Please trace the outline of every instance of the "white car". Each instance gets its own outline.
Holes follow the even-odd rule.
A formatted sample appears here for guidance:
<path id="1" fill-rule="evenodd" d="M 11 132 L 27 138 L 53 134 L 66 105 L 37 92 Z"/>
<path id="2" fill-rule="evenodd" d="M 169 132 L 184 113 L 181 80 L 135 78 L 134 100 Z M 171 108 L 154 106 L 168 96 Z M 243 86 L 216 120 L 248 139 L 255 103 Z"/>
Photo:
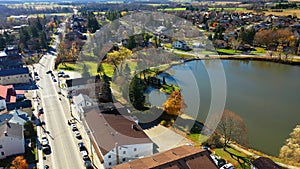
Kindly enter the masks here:
<path id="1" fill-rule="evenodd" d="M 224 165 L 219 169 L 234 169 L 234 166 L 230 163 L 228 163 Z"/>
<path id="2" fill-rule="evenodd" d="M 46 146 L 50 143 L 49 142 L 45 134 L 42 135 L 42 141 L 41 139 L 42 146 Z"/>
<path id="3" fill-rule="evenodd" d="M 83 159 L 85 160 L 89 158 L 88 156 L 88 152 L 85 150 L 79 152 L 81 153 Z"/>

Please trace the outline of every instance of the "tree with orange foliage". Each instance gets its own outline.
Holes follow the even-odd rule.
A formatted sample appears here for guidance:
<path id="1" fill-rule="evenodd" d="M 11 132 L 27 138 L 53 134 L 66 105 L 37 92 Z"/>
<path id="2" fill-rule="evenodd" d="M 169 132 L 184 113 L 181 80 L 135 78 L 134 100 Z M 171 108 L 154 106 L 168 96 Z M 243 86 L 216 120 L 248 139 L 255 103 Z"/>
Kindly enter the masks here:
<path id="1" fill-rule="evenodd" d="M 28 169 L 28 165 L 26 161 L 23 156 L 17 156 L 12 162 L 10 168 L 11 169 Z"/>
<path id="2" fill-rule="evenodd" d="M 183 113 L 185 108 L 187 107 L 186 104 L 185 104 L 182 96 L 180 90 L 175 90 L 177 91 L 173 91 L 169 97 L 163 105 L 163 108 L 166 113 L 172 115 L 179 115 Z"/>

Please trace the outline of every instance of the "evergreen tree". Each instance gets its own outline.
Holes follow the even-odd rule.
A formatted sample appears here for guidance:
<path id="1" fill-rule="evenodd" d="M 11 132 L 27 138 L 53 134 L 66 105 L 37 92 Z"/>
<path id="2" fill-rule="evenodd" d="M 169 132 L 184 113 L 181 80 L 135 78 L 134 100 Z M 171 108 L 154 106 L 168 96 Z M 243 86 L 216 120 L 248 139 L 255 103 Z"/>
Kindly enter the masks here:
<path id="1" fill-rule="evenodd" d="M 111 91 L 110 84 L 111 79 L 104 73 L 103 72 L 102 79 L 100 82 L 101 86 L 100 84 L 99 102 L 102 103 L 112 102 L 112 95 Z"/>
<path id="2" fill-rule="evenodd" d="M 134 77 L 131 82 L 129 88 L 129 97 L 132 104 L 137 110 L 144 110 L 145 108 L 144 106 L 145 102 L 145 98 L 144 94 L 145 86 L 139 78 L 135 77 Z"/>
<path id="3" fill-rule="evenodd" d="M 126 47 L 131 50 L 136 47 L 136 43 L 135 38 L 134 36 L 130 36 L 128 41 Z"/>

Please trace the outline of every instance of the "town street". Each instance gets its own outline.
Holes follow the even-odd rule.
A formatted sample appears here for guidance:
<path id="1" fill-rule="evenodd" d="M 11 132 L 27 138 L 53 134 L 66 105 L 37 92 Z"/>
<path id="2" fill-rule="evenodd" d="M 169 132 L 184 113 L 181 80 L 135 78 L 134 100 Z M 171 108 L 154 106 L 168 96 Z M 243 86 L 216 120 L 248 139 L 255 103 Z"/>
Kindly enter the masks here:
<path id="1" fill-rule="evenodd" d="M 71 119 L 70 111 L 68 105 L 69 104 L 62 104 L 59 98 L 63 96 L 58 95 L 56 87 L 57 87 L 57 82 L 53 82 L 50 74 L 46 74 L 47 71 L 53 68 L 54 60 L 54 55 L 45 55 L 41 60 L 37 66 L 35 67 L 35 71 L 37 71 L 40 77 L 40 81 L 36 84 L 39 86 L 39 96 L 41 99 L 42 105 L 44 109 L 44 115 L 42 115 L 45 122 L 44 128 L 44 132 L 47 136 L 49 140 L 51 148 L 51 154 L 46 156 L 47 160 L 51 161 L 49 165 L 53 168 L 61 169 L 62 168 L 66 169 L 83 168 L 84 166 L 84 162 L 79 151 L 77 144 L 78 142 L 73 133 L 70 127 L 67 123 L 67 119 Z"/>

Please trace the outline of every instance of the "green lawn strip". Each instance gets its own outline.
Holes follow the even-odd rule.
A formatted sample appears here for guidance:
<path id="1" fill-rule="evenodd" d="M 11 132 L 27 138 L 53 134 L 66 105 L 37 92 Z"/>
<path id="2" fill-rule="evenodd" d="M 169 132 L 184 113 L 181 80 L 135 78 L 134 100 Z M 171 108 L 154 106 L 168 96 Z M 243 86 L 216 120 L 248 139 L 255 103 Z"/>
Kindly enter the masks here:
<path id="1" fill-rule="evenodd" d="M 98 64 L 97 62 L 89 61 L 84 61 L 86 62 L 78 63 L 67 63 L 61 64 L 58 66 L 58 70 L 63 70 L 74 71 L 82 73 L 83 71 L 83 64 L 85 64 L 86 65 L 91 76 L 97 75 L 98 74 L 97 71 Z"/>
<path id="2" fill-rule="evenodd" d="M 234 168 L 241 169 L 244 167 L 240 165 L 237 160 L 233 159 L 228 152 L 224 151 L 224 149 L 222 148 L 217 148 L 215 149 L 214 150 L 216 155 L 224 159 L 229 163 L 231 163 L 236 167 Z M 226 148 L 228 151 L 236 155 L 240 156 L 247 157 L 247 155 L 240 152 L 232 148 Z M 250 165 L 249 167 L 245 167 L 250 169 Z"/>
<path id="3" fill-rule="evenodd" d="M 236 54 L 240 54 L 243 52 L 239 50 L 229 49 L 217 49 L 216 48 L 217 52 L 221 52 L 221 53 L 233 55 Z"/>
<path id="4" fill-rule="evenodd" d="M 252 51 L 249 53 L 255 55 L 266 54 L 266 50 L 265 49 L 260 47 L 256 47 L 255 50 L 256 51 Z"/>
<path id="5" fill-rule="evenodd" d="M 167 8 L 163 9 L 158 9 L 159 11 L 163 10 L 164 11 L 182 11 L 187 9 L 185 8 Z"/>
<path id="6" fill-rule="evenodd" d="M 195 143 L 201 145 L 207 138 L 207 136 L 195 133 L 196 134 L 187 134 L 186 137 L 187 138 L 191 140 Z"/>

